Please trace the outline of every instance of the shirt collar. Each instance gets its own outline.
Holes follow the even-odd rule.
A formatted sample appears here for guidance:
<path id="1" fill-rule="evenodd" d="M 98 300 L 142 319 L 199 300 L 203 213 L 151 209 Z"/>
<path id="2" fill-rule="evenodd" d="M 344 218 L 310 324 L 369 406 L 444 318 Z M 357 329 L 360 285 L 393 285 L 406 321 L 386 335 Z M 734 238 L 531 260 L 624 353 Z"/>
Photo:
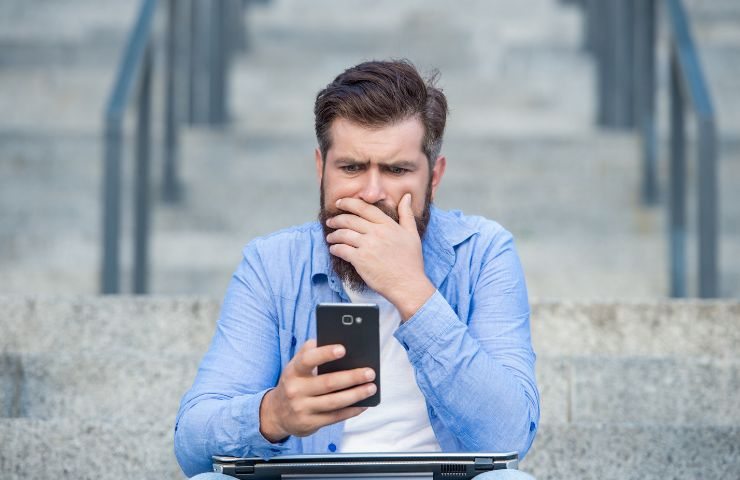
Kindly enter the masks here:
<path id="1" fill-rule="evenodd" d="M 455 261 L 455 252 L 454 248 L 479 231 L 469 226 L 454 213 L 441 210 L 432 205 L 430 219 L 422 244 L 425 267 L 425 272 L 436 288 L 439 288 L 441 284 L 449 273 Z M 332 289 L 338 292 L 342 290 L 341 282 L 332 268 L 330 256 L 321 225 L 317 221 L 311 230 L 312 238 L 312 279 L 314 283 L 325 278 L 329 282 Z"/>

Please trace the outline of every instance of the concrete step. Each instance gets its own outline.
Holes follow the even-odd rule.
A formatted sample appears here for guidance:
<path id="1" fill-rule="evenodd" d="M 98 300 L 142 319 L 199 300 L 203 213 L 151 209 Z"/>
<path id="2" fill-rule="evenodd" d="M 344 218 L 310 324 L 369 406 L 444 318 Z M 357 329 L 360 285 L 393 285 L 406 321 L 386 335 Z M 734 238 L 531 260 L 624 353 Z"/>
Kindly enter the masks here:
<path id="1" fill-rule="evenodd" d="M 61 419 L 47 420 L 14 418 L 10 419 L 0 419 L 0 436 L 3 440 L 0 450 L 0 473 L 3 479 L 16 480 L 31 478 L 56 478 L 62 480 L 93 480 L 131 478 L 146 478 L 181 479 L 185 478 L 176 462 L 173 451 L 173 426 L 164 427 L 145 422 L 137 422 L 133 419 L 123 422 L 105 422 L 80 419 Z"/>
<path id="2" fill-rule="evenodd" d="M 10 69 L 2 71 L 0 75 L 0 90 L 4 92 L 0 100 L 0 109 L 14 114 L 0 117 L 0 129 L 4 130 L 34 132 L 51 130 L 59 133 L 86 134 L 102 132 L 102 122 L 105 105 L 117 71 L 111 66 L 82 66 L 72 69 L 42 67 L 31 69 Z"/>
<path id="3" fill-rule="evenodd" d="M 670 425 L 740 426 L 740 407 L 735 397 L 740 388 L 740 360 L 737 356 L 724 360 L 689 357 L 667 357 L 627 356 L 611 357 L 595 355 L 574 357 L 544 356 L 540 355 L 537 361 L 538 381 L 541 397 L 541 424 L 546 425 L 607 423 L 611 424 Z"/>
<path id="4" fill-rule="evenodd" d="M 740 407 L 734 397 L 740 386 L 740 359 L 656 357 L 540 356 L 537 367 L 542 409 L 541 423 L 549 425 L 610 423 L 615 424 L 718 426 L 740 425 Z M 108 351 L 96 353 L 69 353 L 5 354 L 0 357 L 0 417 L 49 419 L 66 418 L 121 422 L 136 419 L 165 427 L 173 424 L 181 397 L 192 384 L 202 352 L 183 354 Z"/>
<path id="5" fill-rule="evenodd" d="M 4 333 L 0 340 L 0 352 L 16 353 L 75 352 L 105 352 L 112 351 L 187 354 L 205 351 L 214 330 L 220 304 L 214 298 L 171 296 L 136 297 L 76 296 L 71 297 L 0 295 L 0 327 Z M 735 301 L 666 301 L 662 302 L 533 302 L 531 326 L 535 351 L 541 356 L 685 356 L 725 359 L 736 357 L 740 336 L 740 305 Z"/>
<path id="6" fill-rule="evenodd" d="M 740 469 L 740 456 L 737 449 L 740 444 L 740 426 L 714 427 L 679 427 L 620 424 L 584 425 L 575 424 L 571 425 L 543 425 L 538 432 L 534 445 L 519 467 L 541 480 L 575 478 L 621 479 L 626 478 L 654 479 L 677 478 L 737 478 L 737 473 Z"/>
<path id="7" fill-rule="evenodd" d="M 626 478 L 662 479 L 667 478 L 733 478 L 740 467 L 740 458 L 737 454 L 737 446 L 740 441 L 740 427 L 674 427 L 619 424 L 583 425 L 542 425 L 530 454 L 521 463 L 520 468 L 535 475 L 537 479 L 586 478 L 621 479 Z M 62 480 L 81 479 L 156 478 L 183 479 L 172 453 L 172 431 L 146 424 L 101 422 L 65 419 L 46 420 L 26 419 L 0 419 L 0 438 L 8 439 L 0 453 L 0 471 L 7 480 L 54 477 Z M 28 456 L 32 452 L 44 452 L 40 455 Z"/>
<path id="8" fill-rule="evenodd" d="M 139 7 L 138 2 L 120 2 L 113 0 L 61 0 L 57 1 L 39 0 L 5 0 L 0 7 L 0 43 L 4 47 L 0 56 L 0 66 L 8 66 L 5 61 L 9 58 L 16 58 L 23 63 L 43 65 L 50 59 L 44 56 L 35 58 L 17 55 L 18 51 L 8 51 L 8 47 L 26 48 L 28 53 L 40 53 L 45 47 L 56 52 L 69 54 L 71 59 L 76 54 L 86 54 L 114 40 L 120 45 L 125 35 L 129 31 Z"/>
<path id="9" fill-rule="evenodd" d="M 158 353 L 183 353 L 204 352 L 214 330 L 220 304 L 212 298 L 184 297 L 51 297 L 1 296 L 0 304 L 4 305 L 1 323 L 3 334 L 0 345 L 0 351 L 37 353 L 52 352 L 105 352 L 116 351 Z"/>
<path id="10" fill-rule="evenodd" d="M 250 13 L 250 30 L 256 39 L 263 37 L 269 38 L 275 44 L 281 41 L 310 36 L 329 39 L 338 32 L 349 33 L 341 38 L 342 45 L 332 46 L 341 49 L 347 44 L 352 45 L 367 32 L 387 32 L 385 37 L 443 36 L 450 30 L 458 31 L 474 40 L 483 35 L 497 39 L 497 44 L 545 44 L 554 42 L 578 44 L 579 38 L 579 14 L 575 9 L 566 7 L 553 0 L 527 0 L 513 4 L 503 1 L 480 1 L 468 2 L 462 7 L 442 1 L 409 1 L 401 3 L 384 0 L 370 7 L 360 1 L 343 2 L 340 6 L 328 0 L 315 2 L 309 6 L 297 0 L 274 1 L 262 8 L 254 8 Z M 301 43 L 301 48 L 311 48 Z"/>
<path id="11" fill-rule="evenodd" d="M 124 423 L 130 420 L 148 421 L 162 427 L 173 426 L 181 397 L 193 382 L 200 358 L 199 354 L 153 354 L 149 352 L 129 352 L 73 353 L 58 352 L 39 354 L 6 354 L 0 357 L 0 377 L 5 387 L 0 395 L 0 416 L 9 417 L 47 419 L 62 418 L 88 419 Z"/>

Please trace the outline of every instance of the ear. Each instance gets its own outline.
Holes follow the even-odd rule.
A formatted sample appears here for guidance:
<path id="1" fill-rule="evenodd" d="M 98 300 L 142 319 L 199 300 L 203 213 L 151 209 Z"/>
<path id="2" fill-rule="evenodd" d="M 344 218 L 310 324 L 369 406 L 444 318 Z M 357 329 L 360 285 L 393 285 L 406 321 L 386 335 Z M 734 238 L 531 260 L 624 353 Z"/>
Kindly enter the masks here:
<path id="1" fill-rule="evenodd" d="M 323 161 L 320 149 L 317 147 L 314 152 L 315 156 L 315 163 L 318 181 L 320 186 L 322 180 L 323 174 Z"/>
<path id="2" fill-rule="evenodd" d="M 436 160 L 435 164 L 432 170 L 432 178 L 431 182 L 432 194 L 432 199 L 434 199 L 435 194 L 438 187 L 445 172 L 446 168 L 446 156 L 439 156 Z"/>

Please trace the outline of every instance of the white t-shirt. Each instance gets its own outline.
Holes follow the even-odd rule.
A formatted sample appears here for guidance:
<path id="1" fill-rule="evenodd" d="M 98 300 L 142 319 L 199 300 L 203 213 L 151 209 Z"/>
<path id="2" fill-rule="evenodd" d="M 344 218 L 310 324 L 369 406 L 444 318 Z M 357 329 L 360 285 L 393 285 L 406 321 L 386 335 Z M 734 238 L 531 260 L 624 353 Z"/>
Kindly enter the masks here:
<path id="1" fill-rule="evenodd" d="M 381 401 L 378 406 L 369 408 L 363 413 L 346 421 L 340 452 L 437 452 L 441 450 L 430 423 L 428 416 L 425 399 L 416 382 L 413 368 L 408 359 L 407 352 L 393 336 L 401 321 L 400 314 L 393 304 L 380 295 L 368 288 L 362 293 L 355 292 L 345 285 L 345 290 L 353 303 L 374 303 L 379 305 L 380 343 L 380 369 Z"/>

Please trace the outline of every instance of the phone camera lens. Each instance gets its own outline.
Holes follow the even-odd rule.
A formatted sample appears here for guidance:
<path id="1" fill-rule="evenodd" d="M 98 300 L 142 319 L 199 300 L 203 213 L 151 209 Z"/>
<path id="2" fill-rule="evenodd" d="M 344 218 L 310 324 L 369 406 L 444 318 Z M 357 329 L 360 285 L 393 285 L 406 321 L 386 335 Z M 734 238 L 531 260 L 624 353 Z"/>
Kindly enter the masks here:
<path id="1" fill-rule="evenodd" d="M 351 315 L 343 315 L 342 318 L 342 324 L 347 325 L 351 325 L 353 322 L 353 316 Z"/>

